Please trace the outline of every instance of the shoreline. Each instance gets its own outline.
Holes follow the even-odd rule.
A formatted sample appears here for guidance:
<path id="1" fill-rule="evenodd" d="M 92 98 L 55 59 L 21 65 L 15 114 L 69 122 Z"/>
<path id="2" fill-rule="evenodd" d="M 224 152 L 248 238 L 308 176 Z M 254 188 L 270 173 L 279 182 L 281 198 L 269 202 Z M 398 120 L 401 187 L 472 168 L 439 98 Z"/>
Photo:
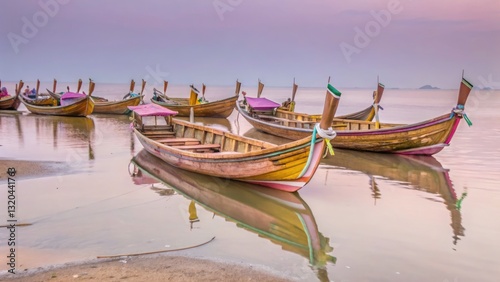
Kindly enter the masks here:
<path id="1" fill-rule="evenodd" d="M 264 267 L 245 264 L 239 264 L 230 262 L 176 255 L 148 255 L 133 257 L 125 257 L 109 259 L 95 259 L 88 261 L 67 263 L 60 265 L 54 265 L 25 270 L 14 274 L 3 272 L 0 276 L 0 281 L 45 281 L 60 282 L 79 279 L 84 280 L 107 281 L 252 281 L 256 280 L 260 282 L 283 281 L 294 281 L 281 274 L 274 273 L 269 269 L 264 269 Z"/>
<path id="2" fill-rule="evenodd" d="M 60 282 L 80 279 L 84 280 L 107 281 L 222 281 L 252 281 L 256 280 L 260 282 L 275 281 L 292 281 L 291 279 L 264 266 L 257 266 L 253 265 L 207 258 L 201 258 L 170 254 L 150 254 L 135 256 L 124 256 L 116 258 L 98 258 L 80 261 L 76 261 L 60 264 L 49 264 L 45 266 L 25 269 L 16 269 L 16 274 L 9 273 L 7 269 L 0 272 L 0 281 L 45 281 Z M 46 161 L 13 160 L 0 157 L 0 179 L 7 178 L 7 169 L 13 166 L 16 170 L 15 179 L 34 179 L 69 173 L 63 170 L 66 162 Z"/>

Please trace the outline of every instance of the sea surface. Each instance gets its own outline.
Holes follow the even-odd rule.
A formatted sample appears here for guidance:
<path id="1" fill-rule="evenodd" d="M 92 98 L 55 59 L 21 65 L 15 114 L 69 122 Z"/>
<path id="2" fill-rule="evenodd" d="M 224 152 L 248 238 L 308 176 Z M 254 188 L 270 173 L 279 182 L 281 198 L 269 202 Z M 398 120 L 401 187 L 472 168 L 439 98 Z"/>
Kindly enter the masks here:
<path id="1" fill-rule="evenodd" d="M 500 148 L 500 91 L 481 91 L 473 89 L 466 106 L 466 111 L 473 124 L 461 123 L 449 147 L 432 157 L 411 157 L 340 150 L 323 160 L 312 181 L 297 193 L 277 193 L 236 182 L 199 175 L 164 166 L 144 151 L 130 129 L 129 116 L 95 115 L 85 118 L 39 116 L 31 114 L 21 105 L 22 114 L 0 113 L 0 162 L 9 165 L 9 160 L 55 161 L 60 172 L 39 178 L 25 177 L 16 180 L 16 215 L 19 223 L 32 224 L 16 228 L 16 271 L 91 259 L 98 257 L 161 251 L 167 250 L 169 255 L 182 255 L 245 264 L 299 281 L 434 281 L 439 282 L 500 281 Z M 382 99 L 381 122 L 414 123 L 450 112 L 456 102 L 458 90 L 404 90 L 387 88 Z M 285 141 L 256 131 L 234 111 L 228 119 L 194 119 L 198 122 L 236 133 L 277 143 Z M 361 110 L 371 104 L 372 89 L 338 89 L 343 92 L 337 114 L 343 114 Z M 296 98 L 298 112 L 321 113 L 325 94 L 324 88 L 299 88 Z M 128 84 L 98 84 L 94 95 L 119 99 L 128 92 Z M 0 231 L 0 272 L 8 276 L 9 230 L 3 227 Z M 263 96 L 279 102 L 291 96 L 291 88 L 265 87 Z M 7 179 L 3 176 L 0 180 L 0 219 L 7 225 Z M 209 87 L 205 94 L 206 99 L 215 100 L 234 95 L 233 87 Z M 189 86 L 171 85 L 166 94 L 174 97 L 189 96 Z M 256 88 L 243 85 L 242 90 L 255 97 Z M 153 86 L 147 86 L 144 92 L 149 103 Z"/>

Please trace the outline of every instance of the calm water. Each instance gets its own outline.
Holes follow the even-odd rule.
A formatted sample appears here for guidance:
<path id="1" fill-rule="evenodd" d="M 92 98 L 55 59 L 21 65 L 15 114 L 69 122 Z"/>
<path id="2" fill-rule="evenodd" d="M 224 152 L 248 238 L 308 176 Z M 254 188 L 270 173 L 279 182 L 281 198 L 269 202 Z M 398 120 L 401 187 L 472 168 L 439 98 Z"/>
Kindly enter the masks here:
<path id="1" fill-rule="evenodd" d="M 45 117 L 28 114 L 0 114 L 0 162 L 9 166 L 9 159 L 58 162 L 64 168 L 58 174 L 37 179 L 23 178 L 17 180 L 17 214 L 19 221 L 33 225 L 17 228 L 17 270 L 67 262 L 94 259 L 98 256 L 126 254 L 185 248 L 209 242 L 202 246 L 169 253 L 247 264 L 301 281 L 499 281 L 500 221 L 496 218 L 500 213 L 500 151 L 497 146 L 500 135 L 500 92 L 481 92 L 473 91 L 465 108 L 474 125 L 461 124 L 450 146 L 434 156 L 417 158 L 336 150 L 336 155 L 323 161 L 312 181 L 297 193 L 274 193 L 239 183 L 188 173 L 164 166 L 144 153 L 140 144 L 130 132 L 128 116 L 93 115 L 88 118 Z M 402 123 L 419 121 L 450 111 L 456 102 L 456 90 L 403 90 L 387 89 L 382 100 L 381 121 Z M 196 120 L 230 131 L 279 143 L 283 141 L 254 131 L 234 112 L 228 119 Z M 321 113 L 324 89 L 298 89 L 296 111 Z M 339 114 L 356 111 L 370 104 L 371 90 L 343 90 Z M 120 99 L 128 90 L 128 84 L 96 86 L 95 95 Z M 262 95 L 279 101 L 290 96 L 291 89 L 267 87 Z M 208 86 L 206 97 L 213 100 L 231 95 L 233 88 Z M 0 234 L 1 271 L 6 272 L 7 232 L 3 227 Z M 2 220 L 6 223 L 7 183 L 2 172 L 0 209 Z M 168 86 L 171 94 L 188 95 L 188 86 Z M 256 89 L 243 86 L 242 90 L 252 96 Z"/>

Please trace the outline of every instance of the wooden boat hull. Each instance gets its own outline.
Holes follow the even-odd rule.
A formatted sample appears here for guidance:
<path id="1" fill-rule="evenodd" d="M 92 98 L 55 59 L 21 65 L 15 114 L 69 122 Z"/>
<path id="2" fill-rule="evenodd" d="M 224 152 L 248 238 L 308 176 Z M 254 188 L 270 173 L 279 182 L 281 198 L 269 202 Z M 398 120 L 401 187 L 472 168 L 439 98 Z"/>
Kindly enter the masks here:
<path id="1" fill-rule="evenodd" d="M 436 118 L 422 122 L 408 125 L 390 124 L 380 124 L 381 129 L 376 129 L 375 122 L 334 119 L 332 125 L 338 136 L 330 141 L 334 147 L 348 149 L 366 151 L 390 153 L 425 155 L 431 155 L 439 152 L 450 143 L 451 139 L 455 132 L 461 118 L 457 115 L 447 114 Z M 289 139 L 296 140 L 312 134 L 312 123 L 299 123 L 289 120 L 277 120 L 274 122 L 260 118 L 251 117 L 238 102 L 237 109 L 249 123 L 257 129 L 267 133 Z"/>
<path id="2" fill-rule="evenodd" d="M 137 97 L 134 97 L 119 101 L 113 101 L 101 102 L 95 101 L 95 104 L 94 108 L 93 113 L 106 114 L 127 114 L 131 111 L 128 108 L 128 106 L 135 106 L 139 105 L 141 101 L 141 97 L 139 96 L 135 96 Z"/>
<path id="3" fill-rule="evenodd" d="M 85 116 L 89 115 L 93 112 L 94 106 L 94 100 L 89 96 L 87 96 L 81 100 L 66 106 L 43 106 L 33 105 L 21 98 L 21 101 L 31 113 L 43 115 L 73 116 Z"/>
<path id="4" fill-rule="evenodd" d="M 235 104 L 239 96 L 233 96 L 228 98 L 211 102 L 189 106 L 189 99 L 185 98 L 171 98 L 169 99 L 178 104 L 172 104 L 158 101 L 152 98 L 151 102 L 162 106 L 178 112 L 177 116 L 184 117 L 189 117 L 190 115 L 191 108 L 193 108 L 195 118 L 196 117 L 215 117 L 226 118 L 232 113 Z"/>
<path id="5" fill-rule="evenodd" d="M 18 95 L 0 99 L 0 110 L 17 110 L 21 102 Z"/>
<path id="6" fill-rule="evenodd" d="M 37 98 L 39 99 L 34 99 L 23 97 L 24 98 L 26 102 L 30 103 L 31 105 L 40 106 L 56 106 L 58 102 L 56 99 L 49 95 L 41 95 Z"/>
<path id="7" fill-rule="evenodd" d="M 340 119 L 361 120 L 370 121 L 374 118 L 375 114 L 375 111 L 373 106 L 370 106 L 360 111 L 353 113 L 340 116 L 336 116 L 335 118 Z"/>
<path id="8" fill-rule="evenodd" d="M 277 244 L 284 250 L 298 254 L 306 258 L 312 266 L 322 268 L 329 262 L 334 262 L 335 258 L 327 254 L 334 249 L 329 244 L 329 239 L 324 237 L 319 231 L 312 212 L 309 207 L 297 193 L 289 193 L 265 188 L 247 183 L 209 176 L 186 171 L 167 164 L 143 150 L 136 155 L 131 162 L 141 171 L 140 175 L 145 175 L 165 184 L 190 200 L 194 200 L 197 204 L 214 213 L 232 222 L 236 223 L 238 227 L 243 228 Z"/>
<path id="9" fill-rule="evenodd" d="M 166 145 L 147 136 L 134 127 L 135 133 L 139 140 L 147 151 L 168 163 L 177 167 L 202 174 L 248 182 L 290 192 L 297 191 L 309 182 L 317 168 L 319 161 L 324 150 L 324 143 L 322 139 L 310 136 L 304 139 L 277 146 L 266 142 L 242 137 L 231 133 L 190 123 L 185 121 L 174 119 L 173 124 L 176 138 L 196 138 L 203 144 L 211 144 L 220 145 L 220 152 L 212 153 L 201 153 L 193 152 Z"/>

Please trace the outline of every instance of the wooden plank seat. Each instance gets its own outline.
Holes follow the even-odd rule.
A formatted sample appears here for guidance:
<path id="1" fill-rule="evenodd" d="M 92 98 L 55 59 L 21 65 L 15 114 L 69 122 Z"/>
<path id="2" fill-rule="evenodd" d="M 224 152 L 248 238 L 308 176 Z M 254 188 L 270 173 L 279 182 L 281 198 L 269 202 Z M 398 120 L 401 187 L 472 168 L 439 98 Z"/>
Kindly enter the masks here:
<path id="1" fill-rule="evenodd" d="M 169 131 L 148 131 L 143 133 L 145 134 L 144 135 L 150 138 L 156 139 L 157 138 L 166 138 L 171 137 L 171 138 L 175 137 L 175 132 Z"/>
<path id="2" fill-rule="evenodd" d="M 185 150 L 196 152 L 216 152 L 220 150 L 220 144 L 201 144 L 197 145 L 188 145 L 170 146 L 172 147 L 180 149 Z"/>
<path id="3" fill-rule="evenodd" d="M 172 125 L 143 125 L 142 128 L 143 131 L 172 131 L 173 128 Z"/>
<path id="4" fill-rule="evenodd" d="M 199 145 L 200 143 L 200 141 L 198 139 L 194 138 L 163 138 L 159 139 L 155 139 L 155 141 L 160 142 L 160 143 L 172 146 L 191 145 Z"/>

